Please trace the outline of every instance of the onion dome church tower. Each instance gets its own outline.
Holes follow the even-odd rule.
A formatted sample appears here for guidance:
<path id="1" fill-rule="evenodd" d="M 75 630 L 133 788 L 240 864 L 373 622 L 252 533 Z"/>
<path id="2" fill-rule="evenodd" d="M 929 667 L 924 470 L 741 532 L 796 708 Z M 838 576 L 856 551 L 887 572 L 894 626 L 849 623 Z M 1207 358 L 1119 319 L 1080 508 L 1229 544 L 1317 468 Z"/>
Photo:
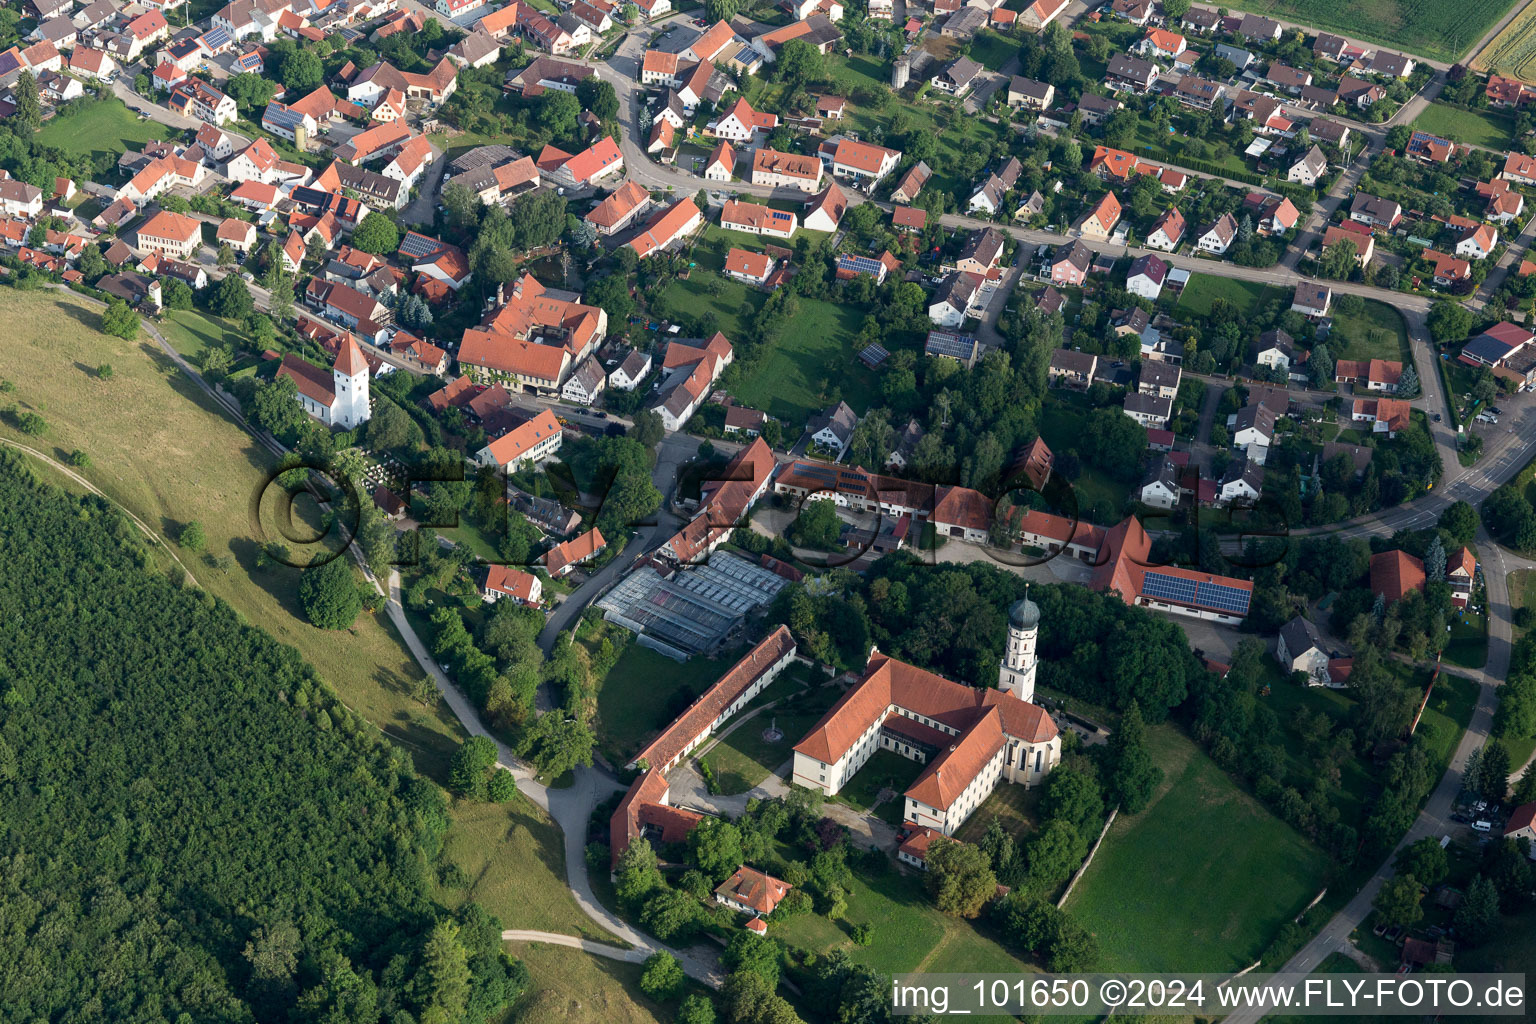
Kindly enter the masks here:
<path id="1" fill-rule="evenodd" d="M 1023 701 L 1032 703 L 1036 684 L 1038 631 L 1040 619 L 1040 608 L 1027 597 L 1027 586 L 1025 596 L 1010 607 L 1006 647 L 999 673 L 998 689 L 1011 694 Z"/>

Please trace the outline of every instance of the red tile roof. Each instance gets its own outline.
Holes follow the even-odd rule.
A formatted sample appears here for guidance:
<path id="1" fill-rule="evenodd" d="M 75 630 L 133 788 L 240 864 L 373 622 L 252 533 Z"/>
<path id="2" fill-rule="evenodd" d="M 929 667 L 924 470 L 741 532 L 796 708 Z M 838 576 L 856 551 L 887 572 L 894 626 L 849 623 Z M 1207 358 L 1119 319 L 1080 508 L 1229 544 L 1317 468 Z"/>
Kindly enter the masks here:
<path id="1" fill-rule="evenodd" d="M 526 603 L 532 603 L 534 586 L 538 583 L 537 578 L 529 574 L 504 565 L 489 565 L 485 589 L 508 595 Z"/>
<path id="2" fill-rule="evenodd" d="M 594 556 L 606 547 L 606 542 L 598 529 L 594 528 L 584 534 L 558 545 L 545 554 L 544 559 L 547 570 L 553 575 L 570 565 L 577 563 Z M 544 415 L 551 415 L 545 410 Z"/>
<path id="3" fill-rule="evenodd" d="M 715 889 L 716 894 L 749 907 L 759 915 L 768 915 L 793 888 L 790 884 L 751 867 L 741 866 L 730 878 Z"/>
<path id="4" fill-rule="evenodd" d="M 645 762 L 648 767 L 660 767 L 667 770 L 705 735 L 714 723 L 774 665 L 796 649 L 796 645 L 787 626 L 781 625 L 743 657 L 656 738 L 636 755 L 634 762 Z"/>
<path id="5" fill-rule="evenodd" d="M 827 764 L 837 763 L 873 722 L 884 718 L 892 704 L 938 720 L 966 732 L 983 723 L 979 746 L 965 745 L 963 755 L 954 760 L 949 781 L 965 786 L 964 768 L 974 759 L 978 750 L 988 749 L 994 737 L 1000 745 L 1002 732 L 1033 742 L 1045 742 L 1059 732 L 1043 708 L 997 690 L 966 687 L 877 651 L 870 657 L 863 679 L 840 700 L 795 747 L 795 751 Z M 936 757 L 914 788 L 945 767 L 947 756 Z M 931 796 L 947 790 L 949 783 L 936 783 L 937 791 L 924 787 L 921 792 Z M 949 804 L 923 800 L 931 806 L 943 808 Z"/>
<path id="6" fill-rule="evenodd" d="M 1421 589 L 1425 581 L 1425 574 L 1422 561 L 1400 550 L 1393 550 L 1373 555 L 1370 561 L 1370 586 L 1373 593 L 1382 595 L 1389 604 L 1403 598 L 1409 591 Z"/>

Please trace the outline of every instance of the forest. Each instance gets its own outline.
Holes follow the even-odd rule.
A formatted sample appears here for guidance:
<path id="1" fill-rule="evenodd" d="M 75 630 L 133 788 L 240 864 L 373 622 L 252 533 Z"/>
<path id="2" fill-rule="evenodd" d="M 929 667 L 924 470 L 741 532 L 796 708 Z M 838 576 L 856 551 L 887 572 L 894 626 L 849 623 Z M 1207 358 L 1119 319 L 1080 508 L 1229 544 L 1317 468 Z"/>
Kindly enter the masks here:
<path id="1" fill-rule="evenodd" d="M 501 949 L 499 922 L 473 903 L 452 914 L 428 895 L 448 821 L 443 795 L 365 721 L 345 708 L 295 652 L 244 622 L 232 608 L 156 573 L 130 521 L 99 498 L 76 499 L 36 480 L 17 454 L 0 454 L 0 855 L 0 1002 L 6 1019 L 37 1021 L 200 1021 L 457 1022 L 498 1018 L 527 985 L 527 972 Z"/>

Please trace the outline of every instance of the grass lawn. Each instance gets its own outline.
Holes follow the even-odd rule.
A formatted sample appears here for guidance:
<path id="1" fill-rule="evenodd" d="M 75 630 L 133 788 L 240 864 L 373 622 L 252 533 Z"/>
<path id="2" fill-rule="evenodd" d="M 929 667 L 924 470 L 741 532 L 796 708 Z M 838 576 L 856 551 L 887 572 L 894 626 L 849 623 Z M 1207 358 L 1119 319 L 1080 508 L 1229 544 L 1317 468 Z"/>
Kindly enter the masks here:
<path id="1" fill-rule="evenodd" d="M 200 362 L 203 354 L 210 345 L 223 347 L 232 350 L 243 342 L 234 322 L 195 310 L 177 310 L 168 312 L 165 319 L 159 326 L 160 331 L 178 352 L 196 365 Z"/>
<path id="2" fill-rule="evenodd" d="M 1438 359 L 1446 389 L 1455 415 L 1465 419 L 1467 415 L 1462 412 L 1463 403 L 1469 401 L 1470 393 L 1478 378 L 1480 372 L 1456 360 L 1457 352 L 1449 353 L 1450 357 Z"/>
<path id="3" fill-rule="evenodd" d="M 529 990 L 502 1021 L 520 1024 L 668 1024 L 675 1015 L 675 1008 L 663 1008 L 643 995 L 639 988 L 642 966 L 594 956 L 580 950 L 542 943 L 509 942 L 505 947 L 527 966 L 532 981 Z"/>
<path id="4" fill-rule="evenodd" d="M 1183 153 L 1186 138 L 1177 131 L 1160 133 L 1157 127 L 1148 120 L 1138 121 L 1132 149 L 1137 150 L 1165 151 L 1176 161 Z M 1216 160 L 1213 153 L 1204 157 L 1190 158 L 1215 170 L 1234 177 L 1257 174 L 1255 167 L 1245 161 L 1242 151 L 1229 152 L 1222 160 Z"/>
<path id="5" fill-rule="evenodd" d="M 729 795 L 745 792 L 759 784 L 789 760 L 794 746 L 821 717 L 842 692 L 837 687 L 820 687 L 801 694 L 788 696 L 776 707 L 744 724 L 722 740 L 706 756 L 714 771 L 722 793 Z M 763 734 L 771 725 L 783 734 L 778 741 L 768 741 Z M 771 697 L 772 691 L 784 684 L 782 677 L 758 698 Z"/>
<path id="6" fill-rule="evenodd" d="M 198 520 L 207 536 L 206 555 L 219 561 L 215 566 L 184 552 L 182 556 L 202 585 L 282 642 L 294 645 L 348 705 L 410 751 L 419 769 L 440 782 L 446 779 L 448 758 L 465 735 L 445 706 L 425 707 L 409 695 L 421 672 L 386 618 L 363 614 L 348 631 L 321 632 L 304 621 L 296 599 L 300 570 L 284 567 L 255 569 L 258 540 L 249 509 L 264 480 L 270 458 L 148 340 L 129 342 L 98 333 L 99 314 L 82 299 L 51 292 L 7 292 L 5 298 L 11 336 L 0 351 L 0 377 L 16 383 L 12 398 L 21 409 L 40 412 L 49 426 L 41 437 L 24 437 L 0 426 L 5 435 L 60 459 L 78 447 L 92 458 L 82 474 L 170 541 L 187 521 Z M 93 371 L 101 363 L 112 363 L 115 375 L 103 381 Z M 266 537 L 278 537 L 275 523 L 265 523 Z"/>
<path id="7" fill-rule="evenodd" d="M 73 116 L 54 117 L 38 132 L 36 139 L 39 144 L 58 148 L 72 155 L 88 155 L 95 159 L 109 155 L 113 160 L 129 149 L 137 150 L 150 140 L 163 140 L 176 134 L 175 130 L 152 120 L 139 120 L 137 115 L 115 97 L 85 108 Z"/>
<path id="8" fill-rule="evenodd" d="M 549 931 L 617 944 L 616 940 L 581 910 L 566 884 L 563 836 L 546 814 L 521 794 L 508 804 L 493 804 L 454 799 L 450 809 L 450 826 L 444 841 L 447 854 L 466 876 L 466 887 L 437 887 L 436 897 L 452 909 L 467 901 L 478 902 L 501 921 L 503 928 Z"/>
<path id="9" fill-rule="evenodd" d="M 1178 306 L 1198 315 L 1209 314 L 1216 299 L 1224 299 L 1231 302 L 1248 315 L 1254 314 L 1267 302 L 1284 297 L 1284 289 L 1268 287 L 1261 283 L 1194 273 L 1180 296 Z"/>
<path id="10" fill-rule="evenodd" d="M 1296 914 L 1327 882 L 1328 858 L 1235 785 L 1207 756 L 1173 727 L 1165 725 L 1148 730 L 1148 748 L 1166 775 L 1150 805 L 1136 816 L 1120 816 L 1065 908 L 1096 935 L 1103 949 L 1102 969 L 1152 971 L 1222 971 L 1252 964 L 1284 922 Z"/>
<path id="11" fill-rule="evenodd" d="M 1035 809 L 1043 790 L 1038 787 L 1029 788 L 1019 785 L 1000 785 L 976 810 L 954 837 L 964 842 L 979 842 L 983 837 L 992 819 L 997 818 L 1006 830 L 1017 839 L 1034 830 L 1036 826 Z"/>
<path id="12" fill-rule="evenodd" d="M 1406 367 L 1411 361 L 1407 331 L 1401 315 L 1395 310 L 1383 303 L 1367 300 L 1359 314 L 1346 315 L 1335 311 L 1333 332 L 1329 339 L 1329 349 L 1337 359 L 1367 360 L 1373 358 L 1403 362 Z M 1340 339 L 1347 343 L 1340 346 Z"/>
<path id="13" fill-rule="evenodd" d="M 495 540 L 482 526 L 461 515 L 458 526 L 453 528 L 438 528 L 434 530 L 438 535 L 458 545 L 466 546 L 477 558 L 492 561 L 499 558 Z"/>
<path id="14" fill-rule="evenodd" d="M 712 272 L 706 273 L 695 271 L 687 280 L 674 280 L 661 292 L 650 311 L 654 318 L 674 321 L 707 313 L 714 313 L 717 328 L 729 337 L 743 337 L 747 326 L 756 316 L 766 298 L 765 293 L 728 278 L 723 278 Z M 717 294 L 710 294 L 711 281 L 718 281 L 723 285 Z M 712 254 L 707 254 L 700 264 L 710 261 Z M 695 253 L 705 253 L 701 247 Z"/>
<path id="15" fill-rule="evenodd" d="M 1525 607 L 1536 609 L 1536 570 L 1521 570 L 1512 571 L 1505 578 L 1512 611 Z M 1512 640 L 1517 643 L 1527 631 L 1516 626 L 1512 630 Z"/>
<path id="16" fill-rule="evenodd" d="M 1476 682 L 1443 672 L 1435 685 L 1418 727 L 1416 735 L 1424 737 L 1429 743 L 1429 752 L 1436 767 L 1436 778 L 1448 765 L 1474 710 L 1480 688 Z"/>
<path id="17" fill-rule="evenodd" d="M 977 33 L 971 45 L 970 58 L 981 64 L 990 71 L 997 72 L 1007 63 L 1019 54 L 1020 43 L 989 29 L 983 29 Z"/>
<path id="18" fill-rule="evenodd" d="M 769 936 L 822 953 L 838 948 L 846 948 L 852 960 L 884 974 L 918 971 L 986 971 L 1004 973 L 1032 972 L 1038 969 L 1012 956 L 972 922 L 943 915 L 935 909 L 919 875 L 898 873 L 893 866 L 889 871 L 873 875 L 859 872 L 847 896 L 848 910 L 844 920 L 835 922 L 819 915 L 805 915 L 769 925 Z M 863 923 L 874 924 L 875 938 L 869 947 L 855 946 L 848 937 L 852 926 Z M 770 872 L 783 867 L 783 860 L 767 868 Z"/>
<path id="19" fill-rule="evenodd" d="M 1529 974 L 1536 973 L 1536 910 L 1528 910 L 1519 914 L 1503 918 L 1494 938 L 1483 946 L 1457 953 L 1456 964 L 1459 971 L 1522 972 Z M 1508 1017 L 1464 1017 L 1465 1021 L 1486 1021 L 1508 1020 Z"/>
<path id="20" fill-rule="evenodd" d="M 1452 665 L 1474 669 L 1481 668 L 1487 659 L 1487 619 L 1484 613 L 1473 613 L 1465 610 L 1450 623 L 1451 629 L 1448 642 L 1443 654 L 1444 661 Z"/>
<path id="21" fill-rule="evenodd" d="M 1229 7 L 1270 15 L 1276 19 L 1337 32 L 1365 41 L 1391 45 L 1419 55 L 1449 62 L 1457 62 L 1512 5 L 1513 0 L 1361 0 L 1344 5 L 1333 0 L 1238 0 Z"/>
<path id="22" fill-rule="evenodd" d="M 880 400 L 876 375 L 859 361 L 853 345 L 865 317 L 865 308 L 800 298 L 798 315 L 785 326 L 773 347 L 761 357 L 754 370 L 731 388 L 742 403 L 764 411 L 784 423 L 786 438 L 795 436 L 812 415 L 828 404 L 820 400 L 824 380 L 840 389 L 842 398 L 860 415 Z"/>
<path id="23" fill-rule="evenodd" d="M 871 812 L 898 828 L 903 820 L 904 801 L 901 795 L 914 783 L 926 765 L 884 749 L 876 751 L 835 798 L 861 811 Z M 888 788 L 896 794 L 875 806 L 882 791 Z"/>
<path id="24" fill-rule="evenodd" d="M 1411 127 L 1451 138 L 1455 141 L 1506 151 L 1510 146 L 1514 127 L 1513 117 L 1496 111 L 1471 111 L 1440 103 L 1432 103 L 1414 121 Z"/>
<path id="25" fill-rule="evenodd" d="M 715 660 L 697 657 L 680 664 L 632 641 L 625 648 L 613 668 L 598 685 L 597 731 L 600 749 L 619 765 L 624 764 L 734 664 L 734 659 Z"/>

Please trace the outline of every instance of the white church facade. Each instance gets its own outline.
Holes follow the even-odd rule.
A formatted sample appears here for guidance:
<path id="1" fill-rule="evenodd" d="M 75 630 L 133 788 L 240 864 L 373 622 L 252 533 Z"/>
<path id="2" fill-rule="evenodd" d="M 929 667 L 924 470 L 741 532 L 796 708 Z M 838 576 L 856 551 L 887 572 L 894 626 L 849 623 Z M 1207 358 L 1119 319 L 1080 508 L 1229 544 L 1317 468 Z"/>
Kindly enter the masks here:
<path id="1" fill-rule="evenodd" d="M 905 822 L 951 836 L 1002 781 L 1029 786 L 1039 783 L 1061 760 L 1061 740 L 1058 728 L 1044 708 L 1034 703 L 1040 609 L 1025 597 L 1010 608 L 1007 641 L 996 690 L 960 685 L 875 650 L 861 679 L 794 748 L 792 783 L 834 794 L 840 791 L 877 750 L 886 749 L 927 765 L 903 796 Z"/>
<path id="2" fill-rule="evenodd" d="M 276 376 L 292 378 L 297 388 L 298 399 L 305 412 L 327 426 L 350 430 L 370 419 L 369 366 L 357 342 L 350 334 L 345 334 L 333 367 L 330 373 L 293 354 L 285 355 Z"/>

